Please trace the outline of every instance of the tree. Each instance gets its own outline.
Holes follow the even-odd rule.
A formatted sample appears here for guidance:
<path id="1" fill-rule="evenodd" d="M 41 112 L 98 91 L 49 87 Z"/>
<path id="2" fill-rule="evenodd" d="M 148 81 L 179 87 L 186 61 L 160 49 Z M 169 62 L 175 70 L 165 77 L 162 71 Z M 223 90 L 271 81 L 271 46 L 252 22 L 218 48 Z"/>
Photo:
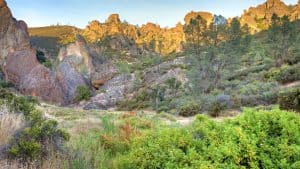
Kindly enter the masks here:
<path id="1" fill-rule="evenodd" d="M 189 23 L 184 28 L 184 30 L 186 37 L 188 47 L 192 47 L 193 52 L 197 55 L 199 55 L 200 54 L 201 46 L 205 44 L 205 36 L 207 29 L 207 24 L 206 20 L 199 15 L 194 19 L 191 19 Z"/>
<path id="2" fill-rule="evenodd" d="M 239 47 L 240 45 L 240 41 L 242 37 L 242 32 L 240 23 L 238 19 L 239 18 L 233 18 L 233 20 L 231 22 L 228 32 L 228 42 L 231 43 L 232 47 Z"/>
<path id="3" fill-rule="evenodd" d="M 288 57 L 289 53 L 289 50 L 293 43 L 295 43 L 295 39 L 297 31 L 295 24 L 290 21 L 288 16 L 279 17 L 275 14 L 273 14 L 271 24 L 268 35 L 269 40 L 271 43 L 274 58 L 276 61 L 276 66 L 280 66 L 284 63 L 284 59 Z"/>

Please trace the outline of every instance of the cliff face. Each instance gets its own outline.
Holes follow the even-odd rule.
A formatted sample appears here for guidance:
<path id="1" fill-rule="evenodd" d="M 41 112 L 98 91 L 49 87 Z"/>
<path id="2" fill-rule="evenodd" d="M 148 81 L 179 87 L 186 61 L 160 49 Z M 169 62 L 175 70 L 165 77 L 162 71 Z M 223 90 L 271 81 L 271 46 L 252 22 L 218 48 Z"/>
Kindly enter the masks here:
<path id="1" fill-rule="evenodd" d="M 4 0 L 0 0 L 0 54 L 1 58 L 0 59 L 1 67 L 5 75 L 6 80 L 14 83 L 21 93 L 28 95 L 35 96 L 41 99 L 41 100 L 61 104 L 68 104 L 74 100 L 76 87 L 79 85 L 86 85 L 85 80 L 81 74 L 71 65 L 64 61 L 60 66 L 57 71 L 50 70 L 37 61 L 36 50 L 31 47 L 27 26 L 25 22 L 14 19 L 5 1 Z"/>
<path id="2" fill-rule="evenodd" d="M 241 17 L 240 16 L 240 21 L 242 25 L 248 24 L 248 25 L 254 33 L 268 28 L 271 22 L 272 15 L 275 13 L 276 14 L 280 17 L 287 15 L 292 20 L 298 19 L 298 16 L 300 12 L 299 8 L 299 4 L 294 6 L 289 6 L 280 0 L 267 0 L 266 2 L 256 7 L 251 7 L 243 13 Z"/>
<path id="3" fill-rule="evenodd" d="M 22 50 L 31 48 L 30 47 L 29 38 L 29 36 L 27 32 L 27 27 L 26 23 L 22 21 L 18 21 L 15 19 L 13 17 L 10 10 L 7 6 L 6 2 L 4 0 L 0 0 L 0 52 L 0 63 L 2 63 L 6 56 L 11 52 Z"/>
<path id="4" fill-rule="evenodd" d="M 124 37 L 130 41 L 134 41 L 136 45 L 143 49 L 152 50 L 164 54 L 168 54 L 172 52 L 177 52 L 181 50 L 181 44 L 184 40 L 183 25 L 179 24 L 174 28 L 169 29 L 165 28 L 162 28 L 158 25 L 152 24 L 154 23 L 149 23 L 140 27 L 135 26 L 130 24 L 121 22 L 118 14 L 113 14 L 109 16 L 105 23 L 101 23 L 98 21 L 93 21 L 83 30 L 82 35 L 90 42 L 95 42 L 103 40 L 104 37 L 107 36 L 123 38 L 124 40 Z M 111 46 L 119 46 L 115 44 L 111 44 Z"/>

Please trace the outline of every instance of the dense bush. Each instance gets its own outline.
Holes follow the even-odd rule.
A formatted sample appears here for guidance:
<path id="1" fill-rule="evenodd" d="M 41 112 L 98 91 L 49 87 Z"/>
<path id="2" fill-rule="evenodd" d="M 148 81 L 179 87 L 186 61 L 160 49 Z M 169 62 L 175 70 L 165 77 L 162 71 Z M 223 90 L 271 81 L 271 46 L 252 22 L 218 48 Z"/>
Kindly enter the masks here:
<path id="1" fill-rule="evenodd" d="M 26 162 L 38 159 L 42 159 L 46 157 L 49 153 L 51 147 L 57 147 L 61 140 L 69 140 L 69 135 L 65 132 L 59 129 L 58 130 L 57 122 L 52 120 L 46 120 L 43 116 L 43 114 L 35 109 L 35 105 L 37 104 L 37 100 L 30 97 L 18 96 L 15 95 L 6 89 L 0 89 L 0 104 L 4 104 L 10 108 L 12 112 L 24 114 L 27 124 L 24 129 L 17 134 L 11 141 L 9 146 L 8 153 L 10 158 L 22 160 L 22 162 Z"/>
<path id="2" fill-rule="evenodd" d="M 269 168 L 288 168 L 295 169 L 300 167 L 300 139 L 300 119 L 299 115 L 289 112 L 283 111 L 277 109 L 269 111 L 262 110 L 246 109 L 243 114 L 235 119 L 222 122 L 215 122 L 202 115 L 198 116 L 197 119 L 191 127 L 187 128 L 171 128 L 153 131 L 135 139 L 131 145 L 129 152 L 121 156 L 116 161 L 117 168 L 130 169 L 152 168 L 157 169 L 162 168 L 166 169 L 181 168 Z"/>
<path id="3" fill-rule="evenodd" d="M 151 106 L 151 97 L 149 93 L 145 90 L 141 90 L 143 91 L 138 92 L 136 96 L 132 99 L 125 99 L 121 101 L 120 100 L 117 104 L 119 110 L 130 110 L 128 111 L 142 109 L 147 108 Z"/>
<path id="4" fill-rule="evenodd" d="M 210 104 L 208 110 L 208 114 L 213 117 L 216 117 L 220 115 L 222 111 L 228 108 L 232 105 L 230 96 L 226 95 L 218 95 Z"/>
<path id="5" fill-rule="evenodd" d="M 278 102 L 280 106 L 281 109 L 288 110 L 292 110 L 300 112 L 300 87 L 296 88 L 293 88 L 285 91 L 281 91 L 279 95 Z"/>
<path id="6" fill-rule="evenodd" d="M 91 96 L 91 95 L 89 87 L 85 86 L 78 86 L 76 90 L 76 96 L 75 101 L 89 100 Z"/>
<path id="7" fill-rule="evenodd" d="M 183 105 L 179 108 L 179 115 L 186 117 L 193 116 L 197 114 L 200 114 L 200 105 L 195 102 L 189 102 Z"/>
<path id="8" fill-rule="evenodd" d="M 5 88 L 14 87 L 14 85 L 12 83 L 8 82 L 5 81 L 0 79 L 0 88 Z"/>
<path id="9" fill-rule="evenodd" d="M 292 66 L 285 65 L 280 68 L 273 68 L 268 72 L 265 75 L 265 77 L 269 79 L 273 79 L 283 84 L 293 82 L 299 80 L 300 80 L 300 73 L 299 64 Z"/>

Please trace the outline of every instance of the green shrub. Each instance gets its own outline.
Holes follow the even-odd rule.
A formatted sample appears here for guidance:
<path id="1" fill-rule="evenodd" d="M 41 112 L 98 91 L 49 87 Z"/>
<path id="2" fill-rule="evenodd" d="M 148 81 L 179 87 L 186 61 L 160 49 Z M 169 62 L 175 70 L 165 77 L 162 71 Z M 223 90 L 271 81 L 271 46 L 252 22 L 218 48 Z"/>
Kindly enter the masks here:
<path id="1" fill-rule="evenodd" d="M 7 105 L 12 110 L 20 113 L 24 113 L 25 116 L 29 115 L 31 111 L 32 111 L 35 109 L 35 105 L 39 103 L 38 102 L 35 98 L 29 97 L 20 96 L 16 96 L 9 91 L 10 90 L 4 89 L 0 89 L 0 99 L 5 100 Z"/>
<path id="2" fill-rule="evenodd" d="M 208 114 L 213 117 L 218 117 L 220 115 L 222 111 L 228 108 L 229 108 L 232 103 L 231 104 L 231 100 L 230 96 L 226 95 L 218 95 L 210 104 L 208 110 Z"/>
<path id="3" fill-rule="evenodd" d="M 89 100 L 91 96 L 90 90 L 89 87 L 85 86 L 78 86 L 76 90 L 76 96 L 75 101 L 78 101 L 76 102 L 84 100 Z"/>
<path id="4" fill-rule="evenodd" d="M 42 159 L 49 155 L 52 148 L 59 146 L 58 140 L 69 140 L 69 134 L 58 128 L 58 122 L 51 120 L 46 120 L 43 116 L 43 114 L 35 109 L 35 105 L 38 103 L 37 100 L 31 97 L 17 96 L 12 93 L 6 89 L 0 89 L 0 103 L 6 104 L 13 112 L 18 113 L 23 113 L 25 117 L 27 124 L 26 128 L 22 129 L 11 141 L 7 151 L 10 158 L 14 159 L 18 159 L 24 162 L 30 162 L 37 159 Z"/>
<path id="5" fill-rule="evenodd" d="M 300 73 L 299 64 L 291 66 L 288 65 L 285 65 L 280 68 L 273 68 L 268 72 L 265 74 L 265 78 L 275 80 L 283 84 L 288 83 L 295 81 L 300 80 Z"/>
<path id="6" fill-rule="evenodd" d="M 186 117 L 193 116 L 200 113 L 200 105 L 195 102 L 187 102 L 186 104 L 182 105 L 179 109 L 179 115 Z"/>
<path id="7" fill-rule="evenodd" d="M 285 91 L 281 91 L 279 95 L 278 102 L 280 106 L 281 109 L 286 110 L 291 110 L 300 112 L 300 87 L 296 88 L 293 88 Z"/>
<path id="8" fill-rule="evenodd" d="M 280 73 L 276 76 L 276 80 L 279 81 L 279 82 L 284 84 L 285 83 L 289 83 L 295 81 L 300 80 L 300 72 L 299 65 L 300 67 L 299 63 L 298 65 L 292 66 L 286 66 L 282 67 Z"/>
<path id="9" fill-rule="evenodd" d="M 167 169 L 180 168 L 261 168 L 292 168 L 296 169 L 299 165 L 300 155 L 300 119 L 299 115 L 277 109 L 269 111 L 262 110 L 246 109 L 243 114 L 235 119 L 222 122 L 217 122 L 210 120 L 205 116 L 199 115 L 191 127 L 183 128 L 171 128 L 159 130 L 155 130 L 135 139 L 131 145 L 129 152 L 122 155 L 115 161 L 117 168 L 129 169 L 150 168 L 156 169 L 161 168 Z"/>
<path id="10" fill-rule="evenodd" d="M 143 91 L 138 92 L 136 96 L 132 99 L 125 99 L 117 103 L 117 106 L 119 110 L 129 110 L 129 111 L 133 110 L 137 110 L 147 108 L 151 106 L 151 97 L 149 93 L 145 90 L 141 90 Z"/>
<path id="11" fill-rule="evenodd" d="M 7 88 L 14 87 L 14 85 L 12 83 L 8 82 L 5 81 L 0 79 L 0 88 Z"/>

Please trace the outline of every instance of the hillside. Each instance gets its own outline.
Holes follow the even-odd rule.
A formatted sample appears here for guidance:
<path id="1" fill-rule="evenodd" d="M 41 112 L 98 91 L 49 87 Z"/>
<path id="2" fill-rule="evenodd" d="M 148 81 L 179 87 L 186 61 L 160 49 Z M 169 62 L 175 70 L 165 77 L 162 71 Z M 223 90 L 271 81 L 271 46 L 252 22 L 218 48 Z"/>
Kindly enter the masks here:
<path id="1" fill-rule="evenodd" d="M 136 169 L 151 168 L 155 169 L 250 168 L 279 168 L 296 169 L 300 167 L 300 21 L 297 17 L 300 3 L 288 6 L 279 0 L 268 0 L 262 4 L 248 9 L 239 17 L 227 19 L 221 15 L 217 15 L 207 12 L 190 12 L 184 17 L 185 23 L 178 23 L 174 28 L 162 28 L 159 24 L 149 23 L 139 26 L 123 21 L 118 14 L 111 14 L 105 22 L 91 21 L 83 30 L 70 26 L 49 26 L 37 28 L 27 28 L 27 24 L 14 18 L 5 0 L 0 1 L 0 168 L 7 169 Z"/>
<path id="2" fill-rule="evenodd" d="M 53 56 L 57 56 L 61 45 L 71 43 L 69 42 L 74 42 L 76 33 L 80 31 L 78 28 L 70 26 L 61 26 L 57 25 L 59 26 L 51 26 L 43 27 L 29 28 L 28 30 L 31 37 L 31 44 L 35 47 L 39 49 L 44 50 L 48 52 Z"/>

